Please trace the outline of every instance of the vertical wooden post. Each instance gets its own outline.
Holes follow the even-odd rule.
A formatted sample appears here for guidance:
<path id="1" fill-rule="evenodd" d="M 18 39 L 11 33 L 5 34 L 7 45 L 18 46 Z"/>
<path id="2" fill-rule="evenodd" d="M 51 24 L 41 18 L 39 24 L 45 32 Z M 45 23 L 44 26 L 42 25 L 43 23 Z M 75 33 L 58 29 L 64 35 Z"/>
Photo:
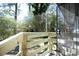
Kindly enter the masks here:
<path id="1" fill-rule="evenodd" d="M 22 56 L 22 47 L 23 37 L 23 33 L 20 34 L 22 35 L 19 35 L 17 39 L 18 39 L 19 46 L 19 50 L 20 54 L 17 56 Z"/>
<path id="2" fill-rule="evenodd" d="M 50 55 L 51 55 L 55 52 L 53 51 L 56 50 L 56 45 L 54 44 L 55 42 L 56 37 L 55 39 L 56 35 L 57 34 L 53 32 L 49 32 L 48 35 L 48 41 L 49 47 L 48 45 Z"/>
<path id="3" fill-rule="evenodd" d="M 52 44 L 51 33 L 49 31 L 48 36 L 48 41 L 49 47 L 48 45 L 49 53 L 52 53 Z"/>
<path id="4" fill-rule="evenodd" d="M 19 43 L 19 52 L 21 52 L 21 54 L 18 56 L 22 56 L 22 41 L 20 42 Z M 21 39 L 22 39 L 22 38 L 21 37 Z"/>
<path id="5" fill-rule="evenodd" d="M 23 37 L 22 48 L 22 55 L 25 56 L 27 55 L 27 42 L 28 36 L 26 34 L 28 33 L 23 33 Z"/>

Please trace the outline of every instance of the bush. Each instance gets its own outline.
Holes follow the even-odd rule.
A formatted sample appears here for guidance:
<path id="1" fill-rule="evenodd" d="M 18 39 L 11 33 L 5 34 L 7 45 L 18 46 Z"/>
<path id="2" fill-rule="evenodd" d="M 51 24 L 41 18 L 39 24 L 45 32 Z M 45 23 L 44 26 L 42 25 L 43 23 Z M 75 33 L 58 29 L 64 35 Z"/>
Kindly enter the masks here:
<path id="1" fill-rule="evenodd" d="M 33 21 L 32 22 L 33 18 L 29 18 L 31 19 L 26 19 L 18 21 L 17 24 L 17 32 L 32 32 L 34 28 L 33 29 L 33 24 L 31 24 Z"/>
<path id="2" fill-rule="evenodd" d="M 5 39 L 14 34 L 15 34 L 16 27 L 16 23 L 14 19 L 4 17 L 0 17 L 0 40 L 1 40 Z"/>

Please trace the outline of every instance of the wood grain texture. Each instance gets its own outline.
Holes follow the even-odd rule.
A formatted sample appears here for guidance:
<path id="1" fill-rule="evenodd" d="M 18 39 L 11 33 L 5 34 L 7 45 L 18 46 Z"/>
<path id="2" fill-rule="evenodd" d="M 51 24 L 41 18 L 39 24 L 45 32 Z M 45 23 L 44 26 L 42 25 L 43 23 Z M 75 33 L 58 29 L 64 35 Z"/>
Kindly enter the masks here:
<path id="1" fill-rule="evenodd" d="M 56 38 L 56 33 L 54 32 L 22 32 L 20 33 L 15 35 L 8 38 L 3 41 L 0 42 L 0 55 L 4 55 L 15 48 L 18 44 L 19 46 L 19 51 L 17 55 L 15 56 L 23 56 L 21 55 L 26 56 L 31 55 L 29 56 L 34 55 L 35 55 L 40 52 L 44 50 L 46 48 L 48 48 L 48 50 L 41 54 L 39 55 L 43 55 L 42 56 L 46 54 L 50 51 L 51 51 L 52 47 L 54 47 L 52 44 L 57 41 L 56 40 L 55 36 Z M 28 50 L 28 48 L 30 48 L 35 46 L 38 45 L 40 46 L 40 48 Z M 44 43 L 47 42 L 49 43 L 45 45 Z M 41 46 L 41 44 L 42 44 L 42 45 Z"/>

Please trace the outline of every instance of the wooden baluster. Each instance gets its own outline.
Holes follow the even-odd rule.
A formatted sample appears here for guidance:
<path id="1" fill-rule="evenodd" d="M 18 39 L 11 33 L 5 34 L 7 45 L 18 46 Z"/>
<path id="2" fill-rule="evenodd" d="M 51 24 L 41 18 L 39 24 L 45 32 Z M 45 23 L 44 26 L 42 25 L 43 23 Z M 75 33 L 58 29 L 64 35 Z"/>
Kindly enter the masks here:
<path id="1" fill-rule="evenodd" d="M 48 40 L 49 48 L 48 46 L 49 50 L 49 53 L 52 53 L 52 44 L 51 33 L 48 33 Z"/>
<path id="2" fill-rule="evenodd" d="M 52 32 L 49 32 L 48 35 L 48 41 L 49 47 L 48 47 L 49 49 L 49 53 L 54 53 L 54 51 L 56 47 L 54 44 L 55 42 L 54 43 L 55 39 L 55 36 L 56 34 Z"/>
<path id="3" fill-rule="evenodd" d="M 21 52 L 18 56 L 22 56 L 22 46 L 23 38 L 23 32 L 22 35 L 21 34 L 18 38 L 19 46 L 19 52 Z"/>
<path id="4" fill-rule="evenodd" d="M 23 37 L 22 48 L 22 55 L 25 56 L 27 55 L 27 41 L 28 37 L 25 32 L 24 34 L 23 32 Z"/>

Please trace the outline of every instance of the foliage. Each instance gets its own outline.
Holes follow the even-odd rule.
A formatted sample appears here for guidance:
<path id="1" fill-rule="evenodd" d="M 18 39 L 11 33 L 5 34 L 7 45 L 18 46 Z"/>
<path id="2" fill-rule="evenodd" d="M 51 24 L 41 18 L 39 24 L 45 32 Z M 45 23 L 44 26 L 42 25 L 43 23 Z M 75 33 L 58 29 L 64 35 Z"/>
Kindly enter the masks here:
<path id="1" fill-rule="evenodd" d="M 0 16 L 7 16 L 8 15 L 13 16 L 15 11 L 11 8 L 14 7 L 14 3 L 1 3 L 0 8 L 1 12 L 0 10 Z"/>
<path id="2" fill-rule="evenodd" d="M 26 27 L 28 27 L 27 23 L 23 22 L 18 22 L 17 25 L 17 32 L 26 32 L 28 28 Z"/>
<path id="3" fill-rule="evenodd" d="M 0 17 L 0 40 L 2 40 L 14 34 L 15 32 L 16 27 L 16 23 L 14 19 L 4 17 Z"/>
<path id="4" fill-rule="evenodd" d="M 33 10 L 33 12 L 36 11 L 36 14 L 34 14 L 34 17 L 32 17 L 32 19 L 30 20 L 28 19 L 29 21 L 24 21 L 24 22 L 19 24 L 18 28 L 20 29 L 20 31 L 34 31 L 34 32 L 41 32 L 41 31 L 43 32 L 46 31 L 45 24 L 46 24 L 46 17 L 48 21 L 47 23 L 48 24 L 48 27 L 47 28 L 48 28 L 48 31 L 51 31 L 52 32 L 52 31 L 55 31 L 55 27 L 56 27 L 56 15 L 55 15 L 55 11 L 52 10 L 51 9 L 53 9 L 54 7 L 51 8 L 50 10 L 48 10 L 49 11 L 51 10 L 53 12 L 50 14 L 47 17 L 46 14 L 44 13 L 43 12 L 42 9 L 40 10 L 41 7 L 41 5 L 43 6 L 43 4 L 39 3 L 38 4 L 36 3 L 36 4 L 34 4 L 32 3 L 32 4 L 29 4 L 30 6 L 32 6 L 32 8 L 34 8 L 35 10 Z M 36 9 L 40 10 L 41 12 L 36 11 Z M 33 7 L 37 5 L 37 8 Z M 47 11 L 48 8 L 44 10 Z M 44 6 L 46 5 L 44 2 Z M 49 7 L 48 5 L 47 7 Z M 42 7 L 44 9 L 44 7 Z M 50 22 L 50 24 L 48 24 Z M 50 16 L 52 16 L 50 17 Z M 38 6 L 39 5 L 39 6 Z M 30 8 L 29 8 L 30 9 Z M 32 10 L 31 10 L 32 11 Z M 42 14 L 43 13 L 43 14 Z M 26 18 L 27 19 L 27 18 Z M 30 26 L 30 27 L 29 27 Z"/>
<path id="5" fill-rule="evenodd" d="M 30 32 L 32 27 L 31 26 L 31 22 L 33 18 L 27 20 L 25 19 L 26 20 L 21 20 L 17 22 L 17 32 Z"/>
<path id="6" fill-rule="evenodd" d="M 29 8 L 32 12 L 34 16 L 34 19 L 32 21 L 32 25 L 34 29 L 33 31 L 40 32 L 45 31 L 45 20 L 43 16 L 42 18 L 43 13 L 45 16 L 45 13 L 47 10 L 50 4 L 48 3 L 30 3 L 29 6 L 33 8 L 32 9 L 30 8 Z"/>
<path id="7" fill-rule="evenodd" d="M 33 17 L 29 24 L 31 25 L 31 26 L 30 30 L 36 32 L 45 32 L 46 28 L 45 30 L 45 21 L 44 16 L 40 15 L 35 15 L 37 16 Z"/>
<path id="8" fill-rule="evenodd" d="M 27 20 L 23 22 L 22 21 L 18 23 L 18 27 L 19 31 L 34 32 L 37 32 L 43 30 L 41 31 L 45 31 L 45 19 L 41 20 L 40 24 L 38 21 L 38 20 L 35 20 L 34 16 L 33 18 L 28 20 L 27 22 Z M 52 15 L 48 15 L 52 17 L 48 17 L 48 21 L 49 19 L 48 24 L 49 22 L 51 23 L 47 25 L 49 26 L 47 27 L 49 32 L 54 32 L 55 31 L 56 23 L 56 15 L 52 14 L 54 15 L 50 14 Z M 40 18 L 39 19 L 42 17 L 40 15 Z M 38 15 L 37 19 L 38 17 L 39 17 Z"/>
<path id="9" fill-rule="evenodd" d="M 34 8 L 33 13 L 34 15 L 38 15 L 46 12 L 47 9 L 50 4 L 48 3 L 31 3 L 28 5 L 33 7 L 31 8 Z M 30 8 L 29 7 L 29 9 L 30 9 Z"/>
<path id="10" fill-rule="evenodd" d="M 50 26 L 49 30 L 50 32 L 54 32 L 55 31 L 56 23 L 56 15 L 53 14 L 50 20 Z"/>
<path id="11" fill-rule="evenodd" d="M 17 4 L 19 3 L 0 3 L 0 16 L 3 16 L 1 17 L 6 16 L 10 16 L 16 19 L 17 19 L 17 15 L 19 15 L 20 11 L 19 7 L 21 6 Z"/>

